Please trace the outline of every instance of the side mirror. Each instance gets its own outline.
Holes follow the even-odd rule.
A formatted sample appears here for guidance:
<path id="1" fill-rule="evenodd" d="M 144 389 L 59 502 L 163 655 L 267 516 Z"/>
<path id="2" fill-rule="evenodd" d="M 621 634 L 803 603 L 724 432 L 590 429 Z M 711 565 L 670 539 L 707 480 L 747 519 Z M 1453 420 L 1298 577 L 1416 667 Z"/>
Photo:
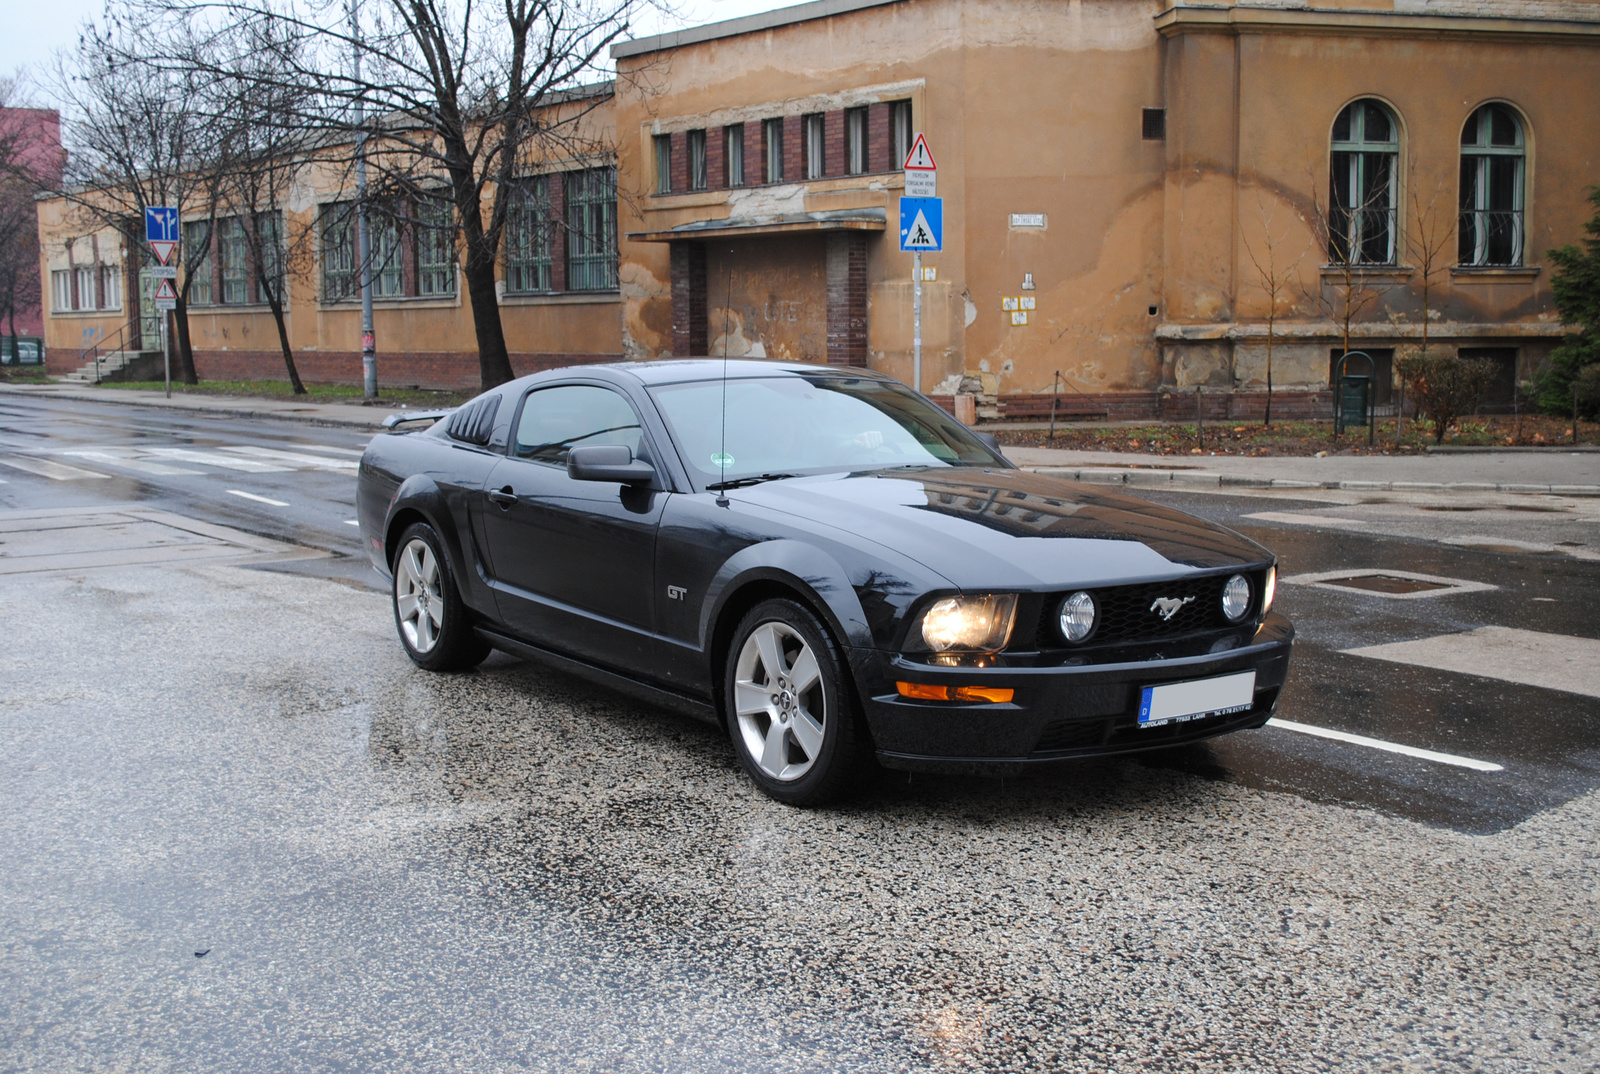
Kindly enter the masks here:
<path id="1" fill-rule="evenodd" d="M 997 454 L 1003 454 L 1002 450 L 997 437 L 993 433 L 974 432 L 971 434 Z"/>
<path id="2" fill-rule="evenodd" d="M 572 479 L 582 481 L 617 482 L 630 485 L 646 484 L 652 481 L 655 475 L 653 467 L 646 461 L 635 459 L 630 448 L 625 445 L 576 446 L 569 451 L 567 459 L 568 474 Z"/>

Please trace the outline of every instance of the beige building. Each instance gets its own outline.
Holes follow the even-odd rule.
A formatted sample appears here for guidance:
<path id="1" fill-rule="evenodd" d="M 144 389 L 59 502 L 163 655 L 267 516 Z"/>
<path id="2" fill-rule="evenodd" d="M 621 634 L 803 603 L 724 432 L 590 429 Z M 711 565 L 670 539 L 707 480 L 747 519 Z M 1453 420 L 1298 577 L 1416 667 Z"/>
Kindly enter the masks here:
<path id="1" fill-rule="evenodd" d="M 1127 415 L 1192 412 L 1201 385 L 1211 413 L 1259 414 L 1272 318 L 1273 383 L 1285 411 L 1326 409 L 1330 367 L 1347 342 L 1375 358 L 1384 403 L 1395 351 L 1428 340 L 1502 362 L 1501 400 L 1559 338 L 1545 251 L 1581 236 L 1587 186 L 1600 182 L 1600 7 L 1586 0 L 1345 0 L 1171 6 L 1143 0 L 827 0 L 618 46 L 610 107 L 596 113 L 615 145 L 613 196 L 608 161 L 551 162 L 537 204 L 564 224 L 539 251 L 514 242 L 503 265 L 502 316 L 518 370 L 592 358 L 724 354 L 861 364 L 912 379 L 912 257 L 898 248 L 899 165 L 913 132 L 923 132 L 937 161 L 945 245 L 923 259 L 923 391 L 982 390 L 999 412 L 1023 412 L 1051 393 L 1058 371 L 1069 409 Z M 431 245 L 421 233 L 395 235 L 396 258 L 377 317 L 383 382 L 455 387 L 476 380 L 471 324 L 455 274 L 416 261 Z M 359 318 L 347 294 L 327 282 L 349 267 L 325 228 L 309 269 L 289 285 L 293 343 L 308 380 L 359 380 Z M 211 303 L 191 315 L 201 376 L 271 376 L 280 368 L 272 326 L 247 290 L 227 293 L 220 253 Z M 67 370 L 90 335 L 132 319 L 139 281 L 128 273 L 116 309 L 52 308 L 47 329 L 52 369 Z M 73 232 L 58 202 L 40 207 L 48 275 L 117 263 L 113 244 Z M 290 208 L 318 225 L 344 195 L 310 182 Z"/>

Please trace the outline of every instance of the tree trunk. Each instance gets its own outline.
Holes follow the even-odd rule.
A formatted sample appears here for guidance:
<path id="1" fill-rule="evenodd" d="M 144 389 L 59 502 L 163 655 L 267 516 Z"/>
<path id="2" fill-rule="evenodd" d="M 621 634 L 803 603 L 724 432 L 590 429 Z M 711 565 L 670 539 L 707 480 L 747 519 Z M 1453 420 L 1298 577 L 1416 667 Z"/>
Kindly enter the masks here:
<path id="1" fill-rule="evenodd" d="M 274 319 L 285 364 L 294 395 L 303 395 L 307 393 L 298 373 L 287 332 L 281 299 L 269 299 L 269 307 Z"/>
<path id="2" fill-rule="evenodd" d="M 493 260 L 474 258 L 469 240 L 469 251 L 464 272 L 479 351 L 481 391 L 487 391 L 514 378 L 503 330 L 495 288 Z"/>
<path id="3" fill-rule="evenodd" d="M 194 364 L 187 313 L 187 304 L 181 295 L 177 298 L 174 313 L 177 334 L 178 379 L 184 384 L 195 385 L 199 383 Z"/>
<path id="4" fill-rule="evenodd" d="M 1270 428 L 1271 422 L 1271 409 L 1273 386 L 1273 351 L 1275 320 L 1275 292 L 1268 300 L 1273 302 L 1274 308 L 1273 313 L 1269 313 L 1267 345 L 1266 388 L 1266 401 L 1264 419 L 1264 426 Z"/>

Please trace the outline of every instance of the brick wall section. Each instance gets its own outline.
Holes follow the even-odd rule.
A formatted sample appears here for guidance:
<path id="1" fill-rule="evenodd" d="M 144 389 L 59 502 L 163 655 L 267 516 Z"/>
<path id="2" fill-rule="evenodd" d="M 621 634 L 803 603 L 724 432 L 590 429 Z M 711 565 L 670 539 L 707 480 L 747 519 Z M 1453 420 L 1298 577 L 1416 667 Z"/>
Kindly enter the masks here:
<path id="1" fill-rule="evenodd" d="M 708 189 L 721 189 L 725 188 L 724 135 L 722 128 L 713 128 L 705 131 L 706 163 L 706 180 Z"/>
<path id="2" fill-rule="evenodd" d="M 844 109 L 825 112 L 824 122 L 825 134 L 825 152 L 826 175 L 831 176 L 843 175 L 847 173 L 848 159 L 846 148 L 846 127 Z"/>
<path id="3" fill-rule="evenodd" d="M 671 154 L 671 189 L 674 193 L 689 190 L 687 135 L 687 131 L 680 131 L 670 134 Z"/>
<path id="4" fill-rule="evenodd" d="M 868 106 L 868 153 L 867 172 L 890 171 L 897 169 L 902 162 L 891 160 L 892 152 L 892 133 L 890 127 L 890 106 L 886 103 L 876 103 Z"/>
<path id="5" fill-rule="evenodd" d="M 380 387 L 413 387 L 438 390 L 475 391 L 481 383 L 476 353 L 448 352 L 384 353 L 380 350 L 378 357 L 378 378 Z M 201 380 L 288 380 L 280 351 L 196 351 L 195 357 L 197 372 Z M 361 385 L 362 379 L 360 352 L 300 352 L 294 356 L 303 382 L 314 384 Z M 513 352 L 509 357 L 514 371 L 519 377 L 550 368 L 624 360 L 621 354 L 582 354 L 551 352 Z"/>
<path id="6" fill-rule="evenodd" d="M 792 115 L 783 117 L 783 149 L 784 181 L 790 183 L 804 181 L 805 174 L 804 163 L 804 138 L 802 116 Z"/>
<path id="7" fill-rule="evenodd" d="M 1194 422 L 1197 411 L 1196 395 L 1191 392 L 1061 393 L 1057 417 L 1064 420 L 1131 420 Z M 1259 422 L 1265 414 L 1266 394 L 1259 391 L 1229 392 L 1205 392 L 1200 400 L 1205 421 L 1234 421 Z M 1273 415 L 1275 419 L 1312 419 L 1332 417 L 1332 392 L 1281 391 L 1273 393 Z M 1000 419 L 1026 420 L 1049 419 L 1052 396 L 1048 393 L 1021 393 L 999 397 Z"/>
<path id="8" fill-rule="evenodd" d="M 827 323 L 826 334 L 827 360 L 830 364 L 867 366 L 867 244 L 865 234 L 855 231 L 828 232 L 825 249 L 827 301 Z"/>
<path id="9" fill-rule="evenodd" d="M 559 292 L 567 289 L 567 231 L 565 225 L 565 181 L 563 175 L 558 173 L 548 176 L 546 188 L 553 220 L 555 224 L 551 240 L 551 282 L 552 290 Z"/>
<path id="10" fill-rule="evenodd" d="M 705 248 L 700 242 L 672 242 L 670 254 L 673 335 L 673 356 L 678 357 L 705 356 L 708 348 L 708 322 Z"/>

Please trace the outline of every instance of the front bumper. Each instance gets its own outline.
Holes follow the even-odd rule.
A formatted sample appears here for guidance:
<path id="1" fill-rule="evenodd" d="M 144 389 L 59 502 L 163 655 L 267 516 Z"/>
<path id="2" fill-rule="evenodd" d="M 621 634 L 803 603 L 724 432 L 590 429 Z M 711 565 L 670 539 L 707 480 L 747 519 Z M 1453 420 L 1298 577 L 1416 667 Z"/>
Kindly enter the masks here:
<path id="1" fill-rule="evenodd" d="M 1149 651 L 1134 659 L 1111 653 L 1105 662 L 940 667 L 899 654 L 868 649 L 850 650 L 866 718 L 880 763 L 889 768 L 926 771 L 997 774 L 1088 756 L 1114 754 L 1177 745 L 1264 724 L 1272 714 L 1286 676 L 1294 634 L 1293 626 L 1280 615 L 1269 614 L 1252 637 L 1223 643 L 1160 646 L 1165 652 Z M 1148 727 L 1138 725 L 1138 700 L 1143 687 L 1250 670 L 1256 671 L 1254 705 L 1244 712 Z M 1010 703 L 913 701 L 897 694 L 896 680 L 935 685 L 1010 688 L 1016 692 Z"/>

